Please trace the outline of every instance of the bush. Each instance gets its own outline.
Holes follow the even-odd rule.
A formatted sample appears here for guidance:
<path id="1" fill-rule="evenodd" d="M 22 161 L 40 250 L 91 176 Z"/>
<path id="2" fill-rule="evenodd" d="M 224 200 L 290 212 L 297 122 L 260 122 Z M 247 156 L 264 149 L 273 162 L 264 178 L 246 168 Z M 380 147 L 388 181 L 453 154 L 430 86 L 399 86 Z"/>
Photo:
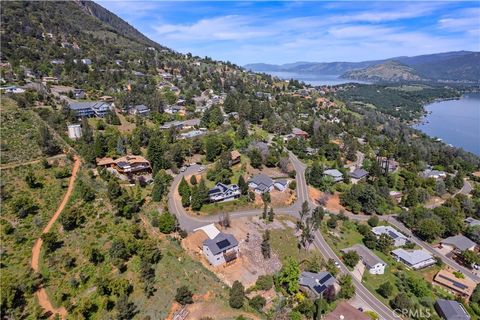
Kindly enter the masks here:
<path id="1" fill-rule="evenodd" d="M 230 289 L 229 304 L 232 308 L 238 309 L 242 307 L 244 303 L 245 293 L 243 284 L 236 280 L 233 284 L 232 288 Z"/>
<path id="2" fill-rule="evenodd" d="M 160 216 L 158 220 L 158 226 L 160 231 L 165 234 L 168 234 L 174 231 L 175 229 L 176 222 L 175 217 L 168 212 L 166 212 L 161 215 Z"/>
<path id="3" fill-rule="evenodd" d="M 360 259 L 360 258 L 357 252 L 353 251 L 348 251 L 350 252 L 345 253 L 343 257 L 343 259 L 346 265 L 352 268 L 355 267 Z"/>
<path id="4" fill-rule="evenodd" d="M 393 292 L 394 287 L 393 286 L 390 282 L 386 282 L 382 284 L 381 284 L 377 290 L 378 293 L 385 298 L 388 298 Z"/>
<path id="5" fill-rule="evenodd" d="M 257 295 L 250 299 L 249 304 L 251 307 L 258 311 L 261 311 L 265 305 L 266 303 L 266 299 L 263 297 L 259 295 Z"/>
<path id="6" fill-rule="evenodd" d="M 289 188 L 292 190 L 296 190 L 297 185 L 295 180 L 292 180 L 289 184 Z"/>
<path id="7" fill-rule="evenodd" d="M 368 219 L 368 223 L 371 227 L 375 227 L 378 226 L 379 220 L 379 218 L 375 215 L 373 216 Z"/>
<path id="8" fill-rule="evenodd" d="M 258 278 L 255 285 L 255 289 L 260 290 L 268 290 L 272 288 L 274 283 L 273 282 L 273 277 L 270 275 L 262 275 L 258 277 Z"/>
<path id="9" fill-rule="evenodd" d="M 191 304 L 193 303 L 193 294 L 189 289 L 187 286 L 182 286 L 178 288 L 175 296 L 175 300 L 182 305 Z"/>

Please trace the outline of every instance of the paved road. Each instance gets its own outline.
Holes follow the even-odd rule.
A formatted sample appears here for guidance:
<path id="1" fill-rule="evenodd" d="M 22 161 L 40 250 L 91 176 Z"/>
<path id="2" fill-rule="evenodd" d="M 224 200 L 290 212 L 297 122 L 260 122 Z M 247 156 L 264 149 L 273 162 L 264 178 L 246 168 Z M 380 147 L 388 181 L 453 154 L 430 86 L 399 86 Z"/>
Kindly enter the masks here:
<path id="1" fill-rule="evenodd" d="M 176 215 L 181 227 L 187 231 L 191 231 L 206 224 L 219 221 L 220 215 L 196 217 L 189 215 L 182 206 L 178 192 L 178 186 L 183 176 L 187 176 L 197 172 L 200 166 L 194 165 L 187 168 L 185 172 L 181 173 L 174 178 L 169 195 L 168 207 L 170 212 Z M 290 153 L 289 156 L 296 172 L 297 194 L 297 199 L 295 203 L 289 207 L 276 209 L 275 212 L 279 214 L 291 215 L 297 218 L 303 202 L 307 201 L 312 209 L 317 205 L 309 200 L 308 189 L 305 177 L 305 173 L 306 165 L 301 162 L 296 156 Z M 357 280 L 352 276 L 354 285 L 356 289 L 356 296 L 380 316 L 380 319 L 384 319 L 389 320 L 398 319 L 391 310 L 366 289 L 361 282 Z M 328 245 L 318 230 L 315 234 L 314 244 L 324 257 L 333 259 L 340 263 L 340 271 L 343 273 L 351 273 Z M 233 212 L 230 213 L 230 218 L 235 218 L 249 216 L 260 215 L 263 210 L 252 210 Z"/>

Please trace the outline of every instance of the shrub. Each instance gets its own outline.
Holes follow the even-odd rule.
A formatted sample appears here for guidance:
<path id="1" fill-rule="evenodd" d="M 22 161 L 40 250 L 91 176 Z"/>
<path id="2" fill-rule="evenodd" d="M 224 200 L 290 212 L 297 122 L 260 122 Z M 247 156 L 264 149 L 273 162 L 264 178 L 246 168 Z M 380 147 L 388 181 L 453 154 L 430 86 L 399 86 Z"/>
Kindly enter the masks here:
<path id="1" fill-rule="evenodd" d="M 160 231 L 165 234 L 168 234 L 174 231 L 176 222 L 175 217 L 168 212 L 166 212 L 161 215 L 160 216 L 158 220 L 158 226 Z"/>
<path id="2" fill-rule="evenodd" d="M 245 293 L 243 284 L 236 280 L 233 284 L 232 288 L 230 289 L 229 304 L 232 308 L 234 308 L 238 309 L 242 307 L 244 303 Z"/>
<path id="3" fill-rule="evenodd" d="M 270 275 L 262 275 L 258 277 L 258 278 L 255 285 L 255 288 L 259 290 L 268 290 L 272 288 L 273 286 L 273 277 Z"/>
<path id="4" fill-rule="evenodd" d="M 360 259 L 360 258 L 357 252 L 353 251 L 348 251 L 350 252 L 345 253 L 343 257 L 344 261 L 346 265 L 352 268 L 355 267 Z"/>
<path id="5" fill-rule="evenodd" d="M 259 295 L 257 295 L 250 299 L 249 304 L 251 307 L 258 311 L 261 311 L 265 305 L 266 303 L 266 299 L 263 297 Z"/>
<path id="6" fill-rule="evenodd" d="M 193 294 L 189 289 L 187 286 L 182 286 L 178 288 L 177 289 L 175 300 L 179 303 L 183 305 L 190 304 L 194 303 L 193 302 Z"/>

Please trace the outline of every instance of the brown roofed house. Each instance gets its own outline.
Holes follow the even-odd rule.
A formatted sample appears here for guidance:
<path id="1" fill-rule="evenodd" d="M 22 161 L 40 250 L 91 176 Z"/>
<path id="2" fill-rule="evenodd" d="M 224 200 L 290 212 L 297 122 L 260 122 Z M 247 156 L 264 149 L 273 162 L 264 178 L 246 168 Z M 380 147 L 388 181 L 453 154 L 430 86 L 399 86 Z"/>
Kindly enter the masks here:
<path id="1" fill-rule="evenodd" d="M 97 166 L 110 167 L 114 169 L 119 173 L 124 174 L 130 174 L 147 173 L 151 172 L 151 168 L 150 164 L 148 160 L 141 156 L 132 155 L 128 155 L 115 159 L 109 158 L 105 158 L 97 159 Z"/>
<path id="2" fill-rule="evenodd" d="M 468 278 L 457 278 L 452 272 L 445 270 L 440 270 L 437 274 L 434 279 L 434 284 L 440 285 L 444 287 L 450 291 L 468 300 L 472 294 L 477 284 L 472 280 Z"/>
<path id="3" fill-rule="evenodd" d="M 232 150 L 234 151 L 231 151 L 231 156 L 230 165 L 233 165 L 239 163 L 241 160 L 241 155 L 239 151 L 236 150 Z"/>
<path id="4" fill-rule="evenodd" d="M 370 320 L 370 317 L 364 313 L 358 310 L 345 301 L 344 301 L 340 303 L 339 303 L 335 309 L 332 312 L 325 316 L 324 320 Z"/>

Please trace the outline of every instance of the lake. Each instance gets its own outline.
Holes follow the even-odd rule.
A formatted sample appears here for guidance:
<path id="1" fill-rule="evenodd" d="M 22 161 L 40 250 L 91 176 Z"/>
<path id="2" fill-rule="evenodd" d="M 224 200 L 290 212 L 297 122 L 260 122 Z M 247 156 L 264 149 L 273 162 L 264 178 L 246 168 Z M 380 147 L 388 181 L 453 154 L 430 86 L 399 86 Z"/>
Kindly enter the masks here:
<path id="1" fill-rule="evenodd" d="M 288 72 L 270 72 L 264 72 L 278 78 L 288 80 L 293 79 L 301 81 L 314 86 L 331 85 L 337 85 L 347 83 L 367 83 L 367 82 L 355 80 L 348 79 L 344 79 L 340 78 L 340 75 L 334 75 L 302 73 Z"/>
<path id="2" fill-rule="evenodd" d="M 460 147 L 477 155 L 480 155 L 480 93 L 470 93 L 464 95 L 458 100 L 452 100 L 435 102 L 425 106 L 425 110 L 429 112 L 420 124 L 415 125 L 414 127 L 431 136 L 441 138 L 445 143 Z"/>

